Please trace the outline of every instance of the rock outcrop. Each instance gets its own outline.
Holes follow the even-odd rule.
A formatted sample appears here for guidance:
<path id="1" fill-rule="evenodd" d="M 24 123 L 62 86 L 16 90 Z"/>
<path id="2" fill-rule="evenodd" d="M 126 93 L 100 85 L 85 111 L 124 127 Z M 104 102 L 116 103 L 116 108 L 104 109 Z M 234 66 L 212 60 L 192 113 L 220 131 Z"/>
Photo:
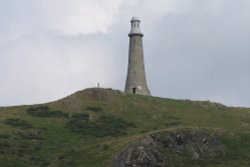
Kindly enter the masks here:
<path id="1" fill-rule="evenodd" d="M 222 156 L 223 152 L 222 146 L 219 139 L 217 135 L 213 133 L 204 132 L 196 130 L 186 130 L 172 131 L 167 131 L 161 132 L 154 134 L 148 135 L 137 140 L 128 146 L 116 156 L 115 156 L 113 160 L 113 164 L 117 167 L 165 167 L 188 166 L 193 166 L 187 164 L 195 163 L 195 162 L 200 164 L 204 161 L 211 160 L 217 156 Z"/>

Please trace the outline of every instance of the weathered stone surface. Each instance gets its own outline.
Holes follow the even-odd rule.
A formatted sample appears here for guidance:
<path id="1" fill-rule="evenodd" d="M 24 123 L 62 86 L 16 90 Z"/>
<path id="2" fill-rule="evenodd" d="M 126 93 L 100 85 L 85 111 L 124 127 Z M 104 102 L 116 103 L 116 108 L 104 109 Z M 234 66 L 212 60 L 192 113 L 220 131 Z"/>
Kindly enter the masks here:
<path id="1" fill-rule="evenodd" d="M 144 137 L 135 141 L 116 156 L 115 156 L 113 160 L 113 164 L 117 167 L 166 167 L 187 166 L 191 166 L 185 162 L 200 161 L 205 160 L 212 159 L 217 156 L 221 156 L 223 152 L 222 147 L 218 138 L 215 134 L 211 134 L 192 130 L 180 130 L 182 131 L 169 132 L 167 131 L 154 134 Z"/>

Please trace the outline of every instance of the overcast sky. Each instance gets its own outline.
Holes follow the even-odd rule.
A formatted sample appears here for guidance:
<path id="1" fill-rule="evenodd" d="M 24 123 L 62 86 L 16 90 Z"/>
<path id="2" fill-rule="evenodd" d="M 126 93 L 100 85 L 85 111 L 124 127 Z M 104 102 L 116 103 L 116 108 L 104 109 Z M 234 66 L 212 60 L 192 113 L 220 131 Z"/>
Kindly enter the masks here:
<path id="1" fill-rule="evenodd" d="M 209 100 L 225 104 L 229 106 L 245 106 L 250 107 L 250 0 L 244 0 L 69 0 L 0 0 L 0 106 L 41 103 L 56 100 L 71 94 L 77 91 L 96 86 L 99 81 L 102 87 L 123 90 L 125 85 L 128 57 L 128 34 L 130 30 L 130 20 L 132 16 L 137 16 L 142 20 L 141 25 L 144 36 L 144 52 L 148 86 L 153 96 L 157 96 L 176 99 Z"/>

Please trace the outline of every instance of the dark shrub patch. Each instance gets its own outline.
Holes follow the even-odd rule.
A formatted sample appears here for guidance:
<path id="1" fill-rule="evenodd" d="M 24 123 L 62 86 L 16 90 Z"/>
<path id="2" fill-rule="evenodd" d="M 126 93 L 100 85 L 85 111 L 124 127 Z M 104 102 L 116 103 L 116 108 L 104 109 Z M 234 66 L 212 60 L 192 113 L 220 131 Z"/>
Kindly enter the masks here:
<path id="1" fill-rule="evenodd" d="M 27 109 L 26 111 L 28 112 L 37 111 L 37 112 L 40 111 L 48 111 L 51 109 L 47 106 L 40 106 L 38 107 L 32 107 Z"/>
<path id="2" fill-rule="evenodd" d="M 30 116 L 41 117 L 68 117 L 68 114 L 66 113 L 64 113 L 60 111 L 51 111 L 49 107 L 47 106 L 40 106 L 42 107 L 29 108 L 26 110 L 27 114 L 32 115 Z"/>
<path id="3" fill-rule="evenodd" d="M 39 130 L 46 131 L 49 129 L 45 127 L 41 127 L 40 129 L 39 127 Z"/>
<path id="4" fill-rule="evenodd" d="M 97 137 L 99 138 L 107 136 L 111 136 L 113 137 L 125 135 L 127 134 L 126 131 L 129 128 L 133 128 L 137 126 L 133 123 L 127 122 L 125 120 L 111 116 L 102 116 L 98 120 L 94 122 L 78 120 L 79 119 L 72 119 L 67 123 L 67 127 L 72 130 L 71 131 L 83 134 L 83 135 L 87 135 Z"/>
<path id="5" fill-rule="evenodd" d="M 72 115 L 71 119 L 72 117 L 72 119 L 83 120 L 88 121 L 89 119 L 89 114 L 85 113 L 77 113 L 79 114 Z"/>
<path id="6" fill-rule="evenodd" d="M 18 119 L 6 119 L 5 122 L 5 124 L 10 125 L 14 127 L 27 128 L 32 128 L 32 125 L 28 122 L 24 120 Z"/>
<path id="7" fill-rule="evenodd" d="M 44 138 L 40 135 L 38 133 L 32 132 L 28 132 L 24 133 L 19 133 L 19 134 L 22 139 L 29 140 L 44 140 Z"/>
<path id="8" fill-rule="evenodd" d="M 87 109 L 88 111 L 99 112 L 103 111 L 103 109 L 99 107 L 88 107 Z"/>
<path id="9" fill-rule="evenodd" d="M 9 148 L 11 146 L 8 141 L 0 141 L 0 148 L 3 148 L 1 149 L 5 148 Z"/>
<path id="10" fill-rule="evenodd" d="M 102 118 L 101 116 L 99 120 L 102 124 L 106 125 L 111 128 L 116 128 L 120 129 L 125 130 L 129 127 L 130 127 L 136 128 L 136 125 L 135 124 L 131 122 L 127 122 L 121 118 L 117 118 L 112 116 L 102 116 Z"/>
<path id="11" fill-rule="evenodd" d="M 48 166 L 51 164 L 49 162 L 44 162 L 40 165 L 41 167 Z"/>
<path id="12" fill-rule="evenodd" d="M 102 147 L 103 150 L 108 150 L 109 148 L 110 147 L 106 144 L 102 145 Z"/>
<path id="13" fill-rule="evenodd" d="M 0 134 L 0 140 L 2 138 L 3 139 L 7 139 L 11 137 L 9 134 Z"/>

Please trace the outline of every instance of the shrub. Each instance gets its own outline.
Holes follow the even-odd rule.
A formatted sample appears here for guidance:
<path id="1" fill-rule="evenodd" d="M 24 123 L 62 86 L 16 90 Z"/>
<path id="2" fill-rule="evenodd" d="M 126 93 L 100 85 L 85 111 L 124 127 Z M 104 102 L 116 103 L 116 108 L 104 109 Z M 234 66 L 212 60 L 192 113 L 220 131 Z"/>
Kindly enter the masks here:
<path id="1" fill-rule="evenodd" d="M 11 137 L 9 134 L 0 134 L 0 138 L 5 139 L 7 139 Z"/>
<path id="2" fill-rule="evenodd" d="M 103 109 L 99 107 L 88 107 L 87 109 L 88 111 L 99 112 L 103 111 Z"/>
<path id="3" fill-rule="evenodd" d="M 47 106 L 39 106 L 41 107 L 29 108 L 26 110 L 27 114 L 32 115 L 30 116 L 41 117 L 68 117 L 68 114 L 66 113 L 64 113 L 60 111 L 51 111 L 49 107 Z"/>
<path id="4" fill-rule="evenodd" d="M 101 123 L 111 128 L 117 128 L 125 130 L 126 129 L 129 127 L 137 128 L 136 127 L 136 125 L 135 124 L 131 122 L 127 122 L 121 118 L 117 118 L 112 116 L 102 116 L 99 120 Z"/>
<path id="5" fill-rule="evenodd" d="M 86 121 L 82 121 L 78 119 L 72 119 L 67 123 L 67 127 L 72 130 L 71 131 L 83 134 L 83 135 L 87 135 L 100 138 L 103 137 L 107 136 L 111 136 L 113 137 L 125 135 L 127 134 L 126 131 L 129 128 L 133 128 L 137 126 L 133 123 L 127 122 L 121 118 L 117 118 L 112 116 L 102 116 L 98 120 L 94 122 Z"/>
<path id="6" fill-rule="evenodd" d="M 19 133 L 19 135 L 22 139 L 29 140 L 44 140 L 44 139 L 41 135 L 34 132 L 21 132 L 23 133 Z"/>
<path id="7" fill-rule="evenodd" d="M 108 150 L 109 148 L 110 147 L 106 144 L 105 144 L 103 145 L 102 146 L 103 150 Z"/>
<path id="8" fill-rule="evenodd" d="M 72 119 L 83 120 L 88 121 L 89 119 L 89 114 L 85 113 L 77 113 L 79 114 L 72 115 L 71 119 L 72 117 Z"/>
<path id="9" fill-rule="evenodd" d="M 14 127 L 27 128 L 32 128 L 32 125 L 28 122 L 25 120 L 18 119 L 12 118 L 11 119 L 7 119 L 5 120 L 5 124 L 10 125 Z"/>

